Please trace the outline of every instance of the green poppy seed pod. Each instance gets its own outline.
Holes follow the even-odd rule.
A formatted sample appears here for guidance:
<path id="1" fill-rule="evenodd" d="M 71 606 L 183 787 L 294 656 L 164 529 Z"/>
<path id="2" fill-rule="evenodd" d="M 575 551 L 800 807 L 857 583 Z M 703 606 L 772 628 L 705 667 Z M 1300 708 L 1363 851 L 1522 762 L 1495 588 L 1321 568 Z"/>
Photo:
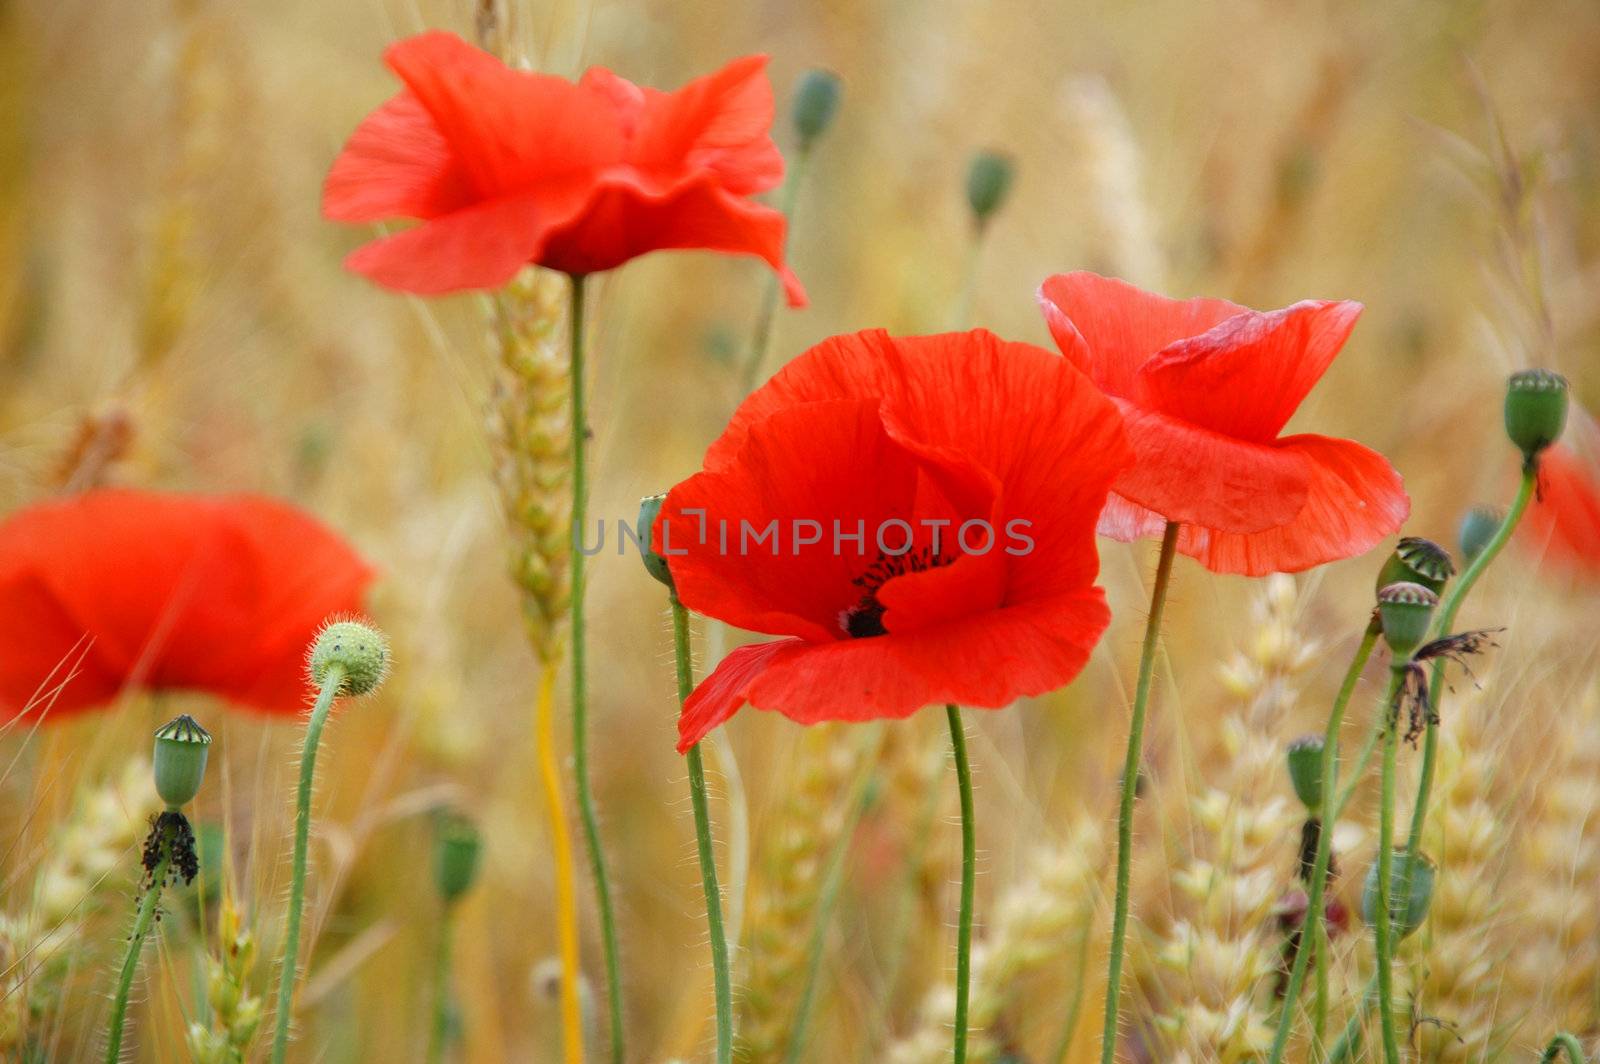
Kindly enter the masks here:
<path id="1" fill-rule="evenodd" d="M 386 676 L 389 658 L 387 642 L 382 634 L 371 626 L 355 621 L 340 621 L 326 625 L 315 640 L 309 656 L 309 670 L 313 681 L 319 688 L 336 665 L 342 673 L 338 694 L 363 696 L 376 689 Z"/>
<path id="2" fill-rule="evenodd" d="M 1426 587 L 1437 595 L 1455 572 L 1454 564 L 1448 552 L 1436 543 L 1421 537 L 1403 537 L 1380 570 L 1374 590 L 1379 590 L 1388 585 L 1400 582 L 1411 582 Z"/>
<path id="3" fill-rule="evenodd" d="M 1292 741 L 1287 748 L 1286 757 L 1289 776 L 1296 794 L 1308 810 L 1315 813 L 1320 809 L 1322 796 L 1322 760 L 1324 749 L 1324 738 L 1318 735 L 1307 735 Z"/>
<path id="4" fill-rule="evenodd" d="M 792 110 L 792 119 L 802 147 L 806 148 L 830 126 L 837 112 L 841 95 L 841 82 L 837 75 L 825 69 L 813 69 L 803 75 L 795 95 Z"/>
<path id="5" fill-rule="evenodd" d="M 155 731 L 154 741 L 153 766 L 157 792 L 169 809 L 175 810 L 193 800 L 201 786 L 212 739 L 209 733 L 190 716 L 181 715 Z"/>
<path id="6" fill-rule="evenodd" d="M 436 825 L 435 876 L 437 888 L 447 904 L 453 903 L 469 890 L 475 880 L 481 856 L 481 838 L 476 825 L 469 819 L 456 813 L 443 813 L 438 817 Z"/>
<path id="7" fill-rule="evenodd" d="M 1536 456 L 1560 437 L 1566 421 L 1568 401 L 1568 381 L 1560 375 L 1544 369 L 1533 369 L 1515 373 L 1509 378 L 1504 410 L 1505 428 L 1512 442 L 1523 452 L 1525 461 L 1532 462 Z"/>
<path id="8" fill-rule="evenodd" d="M 1398 938 L 1404 938 L 1418 929 L 1427 916 L 1435 881 L 1435 865 L 1425 854 L 1417 854 L 1415 868 L 1409 877 L 1410 883 L 1409 897 L 1404 896 L 1407 884 L 1408 855 L 1405 847 L 1395 847 L 1390 865 L 1390 920 Z M 1379 901 L 1378 863 L 1374 860 L 1365 877 L 1361 899 L 1362 919 L 1370 926 L 1375 922 Z"/>
<path id="9" fill-rule="evenodd" d="M 652 539 L 653 528 L 667 496 L 663 493 L 646 497 L 641 500 L 635 531 L 643 553 L 643 563 L 648 573 L 671 591 L 675 591 L 675 585 L 666 558 L 656 551 Z"/>
<path id="10" fill-rule="evenodd" d="M 1417 583 L 1403 581 L 1387 585 L 1379 590 L 1377 599 L 1383 634 L 1397 662 L 1409 659 L 1411 655 L 1423 642 L 1439 599 L 1434 592 Z"/>
<path id="11" fill-rule="evenodd" d="M 1469 566 L 1485 548 L 1496 533 L 1504 519 L 1504 515 L 1498 509 L 1487 506 L 1478 506 L 1469 510 L 1462 518 L 1458 533 L 1459 546 Z"/>
<path id="12" fill-rule="evenodd" d="M 969 166 L 966 183 L 966 194 L 969 206 L 977 224 L 982 227 L 1004 202 L 1009 192 L 1014 176 L 1014 166 L 1008 157 L 994 152 L 981 152 L 974 156 Z"/>

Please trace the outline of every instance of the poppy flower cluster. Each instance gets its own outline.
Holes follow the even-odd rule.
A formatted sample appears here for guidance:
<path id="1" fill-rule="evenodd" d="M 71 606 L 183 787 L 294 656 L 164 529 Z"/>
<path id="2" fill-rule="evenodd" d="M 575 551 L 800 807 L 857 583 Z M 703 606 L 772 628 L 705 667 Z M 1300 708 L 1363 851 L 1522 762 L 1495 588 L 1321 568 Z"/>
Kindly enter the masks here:
<path id="1" fill-rule="evenodd" d="M 0 713 L 8 718 L 26 709 L 41 686 L 59 687 L 53 698 L 40 700 L 52 719 L 108 704 L 128 689 L 202 690 L 244 707 L 272 714 L 298 714 L 308 699 L 303 651 L 328 616 L 357 610 L 375 571 L 347 543 L 312 517 L 284 503 L 256 496 L 204 496 L 120 489 L 104 489 L 27 507 L 0 523 Z"/>
<path id="2" fill-rule="evenodd" d="M 398 42 L 384 56 L 405 87 L 360 123 L 326 178 L 322 207 L 327 218 L 353 224 L 412 218 L 421 224 L 367 244 L 350 255 L 347 267 L 389 288 L 421 294 L 497 288 L 530 262 L 577 276 L 611 269 L 637 256 L 662 249 L 701 249 L 759 257 L 781 275 L 791 304 L 804 303 L 803 289 L 784 263 L 785 221 L 782 213 L 749 198 L 780 184 L 785 166 L 769 134 L 775 107 L 762 56 L 744 57 L 671 93 L 641 87 L 603 68 L 591 68 L 578 82 L 513 68 L 450 33 L 432 31 Z"/>

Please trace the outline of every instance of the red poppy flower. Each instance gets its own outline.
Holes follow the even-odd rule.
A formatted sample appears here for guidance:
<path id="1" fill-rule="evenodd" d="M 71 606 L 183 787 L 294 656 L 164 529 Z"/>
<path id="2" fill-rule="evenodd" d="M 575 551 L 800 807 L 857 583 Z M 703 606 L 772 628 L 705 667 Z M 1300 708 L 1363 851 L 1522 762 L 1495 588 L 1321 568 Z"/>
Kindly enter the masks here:
<path id="1" fill-rule="evenodd" d="M 1600 579 L 1600 427 L 1575 406 L 1571 411 L 1564 441 L 1548 448 L 1539 458 L 1539 492 L 1524 518 L 1520 533 L 1524 542 L 1541 551 L 1550 562 L 1569 573 L 1590 580 Z"/>
<path id="2" fill-rule="evenodd" d="M 361 122 L 326 177 L 322 210 L 331 220 L 359 223 L 409 217 L 422 224 L 361 247 L 346 260 L 348 268 L 392 289 L 424 294 L 499 287 L 529 262 L 577 275 L 607 270 L 653 250 L 697 248 L 760 257 L 783 276 L 792 305 L 804 304 L 803 290 L 783 262 L 785 218 L 748 198 L 780 183 L 784 163 L 769 135 L 775 105 L 762 56 L 747 57 L 671 93 L 639 87 L 602 68 L 590 69 L 579 82 L 513 69 L 448 32 L 428 32 L 390 46 L 384 60 L 406 87 Z"/>
<path id="3" fill-rule="evenodd" d="M 1296 571 L 1364 552 L 1398 528 L 1410 510 L 1400 476 L 1382 456 L 1352 441 L 1315 435 L 1279 436 L 1280 431 L 1342 347 L 1363 307 L 1348 301 L 1307 301 L 1264 314 L 1215 298 L 1173 301 L 1116 280 L 1081 272 L 1050 277 L 1039 289 L 1039 301 L 1057 346 L 1118 403 L 1137 462 L 1117 480 L 1099 527 L 1102 533 L 1122 541 L 1161 535 L 1168 520 L 1182 523 L 1177 547 L 1213 571 L 1251 575 Z"/>
<path id="4" fill-rule="evenodd" d="M 294 714 L 305 708 L 308 689 L 303 657 L 320 624 L 332 614 L 355 611 L 375 572 L 340 538 L 307 515 L 281 502 L 250 496 L 213 497 L 106 488 L 24 509 L 0 523 L 0 710 L 8 717 L 22 710 L 38 687 L 62 683 L 65 662 L 78 661 L 78 671 L 52 702 L 50 718 L 110 703 L 126 688 L 202 690 L 262 712 Z"/>
<path id="5" fill-rule="evenodd" d="M 655 526 L 655 545 L 667 558 L 679 597 L 688 607 L 745 629 L 788 637 L 737 649 L 691 694 L 680 721 L 680 750 L 685 750 L 747 702 L 805 723 L 905 716 L 933 702 L 993 708 L 1059 687 L 1077 675 L 1110 618 L 1097 576 L 1094 525 L 1112 480 L 1131 460 L 1116 408 L 1064 360 L 1028 344 L 1005 342 L 984 331 L 907 339 L 872 331 L 832 338 L 800 356 L 744 402 L 705 458 L 705 470 L 672 489 Z"/>

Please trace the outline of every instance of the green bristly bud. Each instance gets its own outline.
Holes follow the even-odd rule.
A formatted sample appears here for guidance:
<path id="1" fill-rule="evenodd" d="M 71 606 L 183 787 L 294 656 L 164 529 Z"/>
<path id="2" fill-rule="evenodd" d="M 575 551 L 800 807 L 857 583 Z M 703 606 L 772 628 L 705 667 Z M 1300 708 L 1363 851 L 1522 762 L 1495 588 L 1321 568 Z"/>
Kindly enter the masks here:
<path id="1" fill-rule="evenodd" d="M 155 731 L 153 760 L 154 774 L 157 792 L 169 809 L 175 810 L 194 799 L 202 783 L 212 739 L 209 733 L 188 715 L 182 715 Z"/>
<path id="2" fill-rule="evenodd" d="M 1424 640 L 1439 600 L 1435 593 L 1422 585 L 1411 582 L 1399 582 L 1387 585 L 1378 592 L 1377 599 L 1383 634 L 1397 662 L 1408 660 Z"/>
<path id="3" fill-rule="evenodd" d="M 477 875 L 481 853 L 481 837 L 475 825 L 470 819 L 455 813 L 441 813 L 436 821 L 435 878 L 437 887 L 446 904 L 452 904 L 470 889 Z"/>
<path id="4" fill-rule="evenodd" d="M 1458 542 L 1464 558 L 1470 565 L 1487 546 L 1498 530 L 1504 519 L 1503 513 L 1498 509 L 1487 506 L 1478 506 L 1469 510 L 1462 518 L 1458 533 Z"/>
<path id="5" fill-rule="evenodd" d="M 974 156 L 969 166 L 966 183 L 966 196 L 975 221 L 981 229 L 1006 200 L 1014 177 L 1014 166 L 1008 157 L 994 152 L 981 152 Z"/>
<path id="6" fill-rule="evenodd" d="M 1380 590 L 1387 585 L 1400 582 L 1411 582 L 1421 585 L 1438 595 L 1455 572 L 1453 561 L 1445 549 L 1432 541 L 1419 537 L 1402 537 L 1380 571 L 1374 590 Z"/>
<path id="7" fill-rule="evenodd" d="M 1406 888 L 1408 861 L 1405 847 L 1397 847 L 1393 852 L 1390 870 L 1390 920 L 1398 938 L 1404 938 L 1418 929 L 1427 916 L 1435 881 L 1435 866 L 1427 856 L 1419 853 L 1410 880 L 1410 897 L 1403 896 Z M 1361 899 L 1362 919 L 1370 926 L 1375 922 L 1379 904 L 1379 886 L 1378 865 L 1375 859 L 1365 878 Z"/>
<path id="8" fill-rule="evenodd" d="M 652 537 L 654 525 L 667 497 L 665 493 L 647 497 L 641 500 L 635 531 L 643 553 L 643 562 L 648 573 L 671 591 L 675 591 L 675 585 L 666 558 L 656 551 Z"/>
<path id="9" fill-rule="evenodd" d="M 344 695 L 365 695 L 376 689 L 383 681 L 387 673 L 389 654 L 387 643 L 383 635 L 373 627 L 356 621 L 341 621 L 327 625 L 319 634 L 309 654 L 309 669 L 313 682 L 319 687 L 325 682 L 331 669 L 337 665 L 341 673 L 338 693 Z"/>
<path id="10" fill-rule="evenodd" d="M 803 151 L 830 126 L 836 115 L 841 98 L 841 81 L 833 72 L 815 68 L 803 75 L 797 89 L 792 108 L 792 119 Z"/>
<path id="11" fill-rule="evenodd" d="M 1525 462 L 1532 463 L 1537 455 L 1559 438 L 1565 425 L 1568 403 L 1568 381 L 1560 375 L 1544 369 L 1534 369 L 1516 373 L 1509 378 L 1504 410 L 1505 427 L 1510 439 L 1523 453 Z"/>
<path id="12" fill-rule="evenodd" d="M 1314 814 L 1320 810 L 1322 795 L 1322 760 L 1324 749 L 1324 738 L 1318 735 L 1307 735 L 1292 741 L 1287 748 L 1286 755 L 1289 776 L 1296 794 L 1307 809 Z"/>

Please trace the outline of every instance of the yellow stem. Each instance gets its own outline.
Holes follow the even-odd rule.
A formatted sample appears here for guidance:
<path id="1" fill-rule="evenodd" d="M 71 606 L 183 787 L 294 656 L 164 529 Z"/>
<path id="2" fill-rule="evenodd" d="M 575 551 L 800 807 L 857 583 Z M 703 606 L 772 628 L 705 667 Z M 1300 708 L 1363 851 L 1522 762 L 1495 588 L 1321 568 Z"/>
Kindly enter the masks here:
<path id="1" fill-rule="evenodd" d="M 579 944 L 573 855 L 561 790 L 559 763 L 554 746 L 554 689 L 558 663 L 550 661 L 542 665 L 534 725 L 539 771 L 545 795 L 555 869 L 558 938 L 561 969 L 560 1003 L 565 1064 L 584 1064 L 583 1036 L 579 987 Z"/>

